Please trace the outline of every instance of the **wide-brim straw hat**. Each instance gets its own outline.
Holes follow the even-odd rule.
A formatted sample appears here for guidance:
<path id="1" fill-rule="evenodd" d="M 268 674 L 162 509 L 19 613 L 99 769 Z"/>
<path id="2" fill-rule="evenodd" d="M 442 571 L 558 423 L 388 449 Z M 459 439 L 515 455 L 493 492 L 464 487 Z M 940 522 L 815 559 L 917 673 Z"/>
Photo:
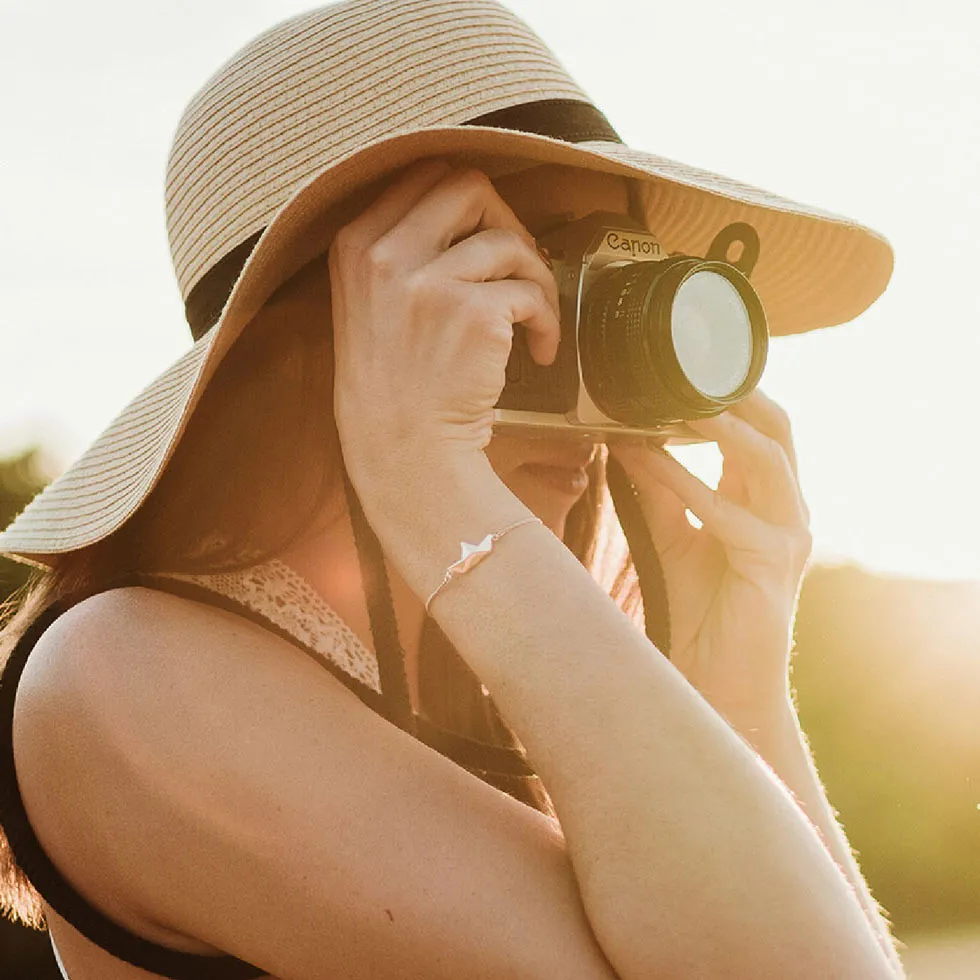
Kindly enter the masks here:
<path id="1" fill-rule="evenodd" d="M 94 544 L 123 526 L 157 482 L 200 396 L 225 352 L 280 284 L 328 247 L 342 201 L 421 157 L 436 156 L 498 176 L 534 165 L 561 164 L 635 179 L 649 225 L 668 251 L 704 256 L 716 233 L 733 222 L 749 222 L 759 234 L 762 250 L 751 279 L 763 302 L 773 336 L 792 334 L 851 320 L 882 293 L 892 272 L 893 254 L 885 238 L 853 221 L 677 162 L 628 148 L 542 41 L 512 12 L 492 0 L 350 0 L 292 18 L 255 39 L 221 68 L 192 100 L 178 126 L 168 168 L 167 218 L 174 265 L 196 343 L 142 392 L 69 469 L 40 494 L 0 536 L 0 550 L 24 560 L 52 565 L 56 556 Z"/>

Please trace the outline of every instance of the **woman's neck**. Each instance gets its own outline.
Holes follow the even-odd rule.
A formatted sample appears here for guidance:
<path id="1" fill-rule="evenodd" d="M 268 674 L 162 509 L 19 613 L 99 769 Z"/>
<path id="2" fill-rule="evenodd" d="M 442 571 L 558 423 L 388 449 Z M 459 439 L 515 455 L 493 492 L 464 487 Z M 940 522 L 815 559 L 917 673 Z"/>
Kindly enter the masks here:
<path id="1" fill-rule="evenodd" d="M 282 555 L 282 560 L 306 579 L 367 647 L 373 650 L 374 646 L 358 555 L 349 518 L 346 513 L 341 519 L 307 537 Z M 405 666 L 413 708 L 418 712 L 418 663 L 420 642 L 425 616 L 423 604 L 407 585 L 394 567 L 386 560 L 385 565 L 390 585 L 399 636 L 405 656 Z"/>

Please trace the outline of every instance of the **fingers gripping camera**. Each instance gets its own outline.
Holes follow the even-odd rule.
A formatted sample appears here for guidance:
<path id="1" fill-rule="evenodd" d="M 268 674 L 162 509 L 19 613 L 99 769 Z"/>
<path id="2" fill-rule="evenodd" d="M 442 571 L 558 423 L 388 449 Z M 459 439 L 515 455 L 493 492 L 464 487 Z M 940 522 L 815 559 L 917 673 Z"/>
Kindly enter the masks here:
<path id="1" fill-rule="evenodd" d="M 504 388 L 495 410 L 495 426 L 545 430 L 574 429 L 593 439 L 632 434 L 682 441 L 700 440 L 684 422 L 716 415 L 748 395 L 758 385 L 768 352 L 768 329 L 763 305 L 748 278 L 759 255 L 759 239 L 752 226 L 741 223 L 726 227 L 715 239 L 706 258 L 666 254 L 656 237 L 639 226 L 625 227 L 623 216 L 598 212 L 556 229 L 539 240 L 551 260 L 561 300 L 561 343 L 555 363 L 544 367 L 533 361 L 520 328 L 516 331 Z M 731 246 L 739 241 L 743 249 L 735 263 L 725 260 Z"/>

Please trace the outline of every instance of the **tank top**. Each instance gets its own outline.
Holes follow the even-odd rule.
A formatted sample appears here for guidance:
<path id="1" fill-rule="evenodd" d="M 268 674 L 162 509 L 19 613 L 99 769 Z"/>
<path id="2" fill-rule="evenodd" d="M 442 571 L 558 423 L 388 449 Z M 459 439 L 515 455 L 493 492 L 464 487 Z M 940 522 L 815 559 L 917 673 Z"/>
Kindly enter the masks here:
<path id="1" fill-rule="evenodd" d="M 459 765 L 501 787 L 535 777 L 521 750 L 482 743 L 434 726 L 421 715 L 413 715 L 406 727 L 385 688 L 377 658 L 306 580 L 282 562 L 274 560 L 245 570 L 211 575 L 132 575 L 111 588 L 138 586 L 152 588 L 234 612 L 292 643 L 330 672 L 371 708 Z M 94 592 L 74 596 L 47 609 L 27 628 L 11 655 L 0 679 L 0 817 L 15 860 L 47 903 L 86 938 L 123 961 L 171 980 L 247 980 L 267 976 L 264 971 L 233 957 L 186 953 L 154 943 L 116 924 L 77 893 L 48 858 L 30 826 L 19 791 L 13 759 L 12 728 L 16 688 L 33 647 L 58 616 Z M 55 958 L 66 980 L 68 975 L 52 938 Z"/>

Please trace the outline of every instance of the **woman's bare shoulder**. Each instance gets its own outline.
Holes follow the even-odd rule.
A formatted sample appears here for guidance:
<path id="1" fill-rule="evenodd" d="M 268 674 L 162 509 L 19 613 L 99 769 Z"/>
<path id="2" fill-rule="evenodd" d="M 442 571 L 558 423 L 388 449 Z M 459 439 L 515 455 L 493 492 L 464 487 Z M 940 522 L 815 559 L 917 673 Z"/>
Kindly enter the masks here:
<path id="1" fill-rule="evenodd" d="M 282 657 L 292 645 L 231 612 L 152 588 L 130 587 L 101 592 L 84 600 L 63 613 L 42 636 L 30 656 L 22 684 L 27 699 L 43 692 L 67 695 L 73 703 L 85 705 L 94 697 L 101 713 L 112 708 L 101 685 L 131 684 L 136 695 L 141 685 L 151 684 L 163 673 L 178 682 L 176 671 L 188 671 L 190 681 L 205 681 L 209 672 L 219 671 L 232 659 L 240 667 L 276 669 L 280 664 L 269 658 L 273 650 Z"/>
<path id="2" fill-rule="evenodd" d="M 30 655 L 18 693 L 18 714 L 34 705 L 66 711 L 88 726 L 107 731 L 119 725 L 118 734 L 152 735 L 154 721 L 165 723 L 180 703 L 185 713 L 207 704 L 216 709 L 222 701 L 233 711 L 236 698 L 248 691 L 248 684 L 262 683 L 267 678 L 295 671 L 320 681 L 325 673 L 286 640 L 229 611 L 151 588 L 133 587 L 112 590 L 89 597 L 64 613 L 44 633 Z M 138 721 L 138 732 L 128 732 L 128 724 Z"/>
<path id="3" fill-rule="evenodd" d="M 560 832 L 554 822 L 482 782 L 382 719 L 300 650 L 238 616 L 151 590 L 127 589 L 94 597 L 65 614 L 40 641 L 19 706 L 15 738 L 23 795 L 39 837 L 71 880 L 104 909 L 130 923 L 149 922 L 153 938 L 174 935 L 191 947 L 223 950 L 282 978 L 507 975 L 535 980 L 556 975 L 602 980 L 613 977 L 589 927 Z"/>

